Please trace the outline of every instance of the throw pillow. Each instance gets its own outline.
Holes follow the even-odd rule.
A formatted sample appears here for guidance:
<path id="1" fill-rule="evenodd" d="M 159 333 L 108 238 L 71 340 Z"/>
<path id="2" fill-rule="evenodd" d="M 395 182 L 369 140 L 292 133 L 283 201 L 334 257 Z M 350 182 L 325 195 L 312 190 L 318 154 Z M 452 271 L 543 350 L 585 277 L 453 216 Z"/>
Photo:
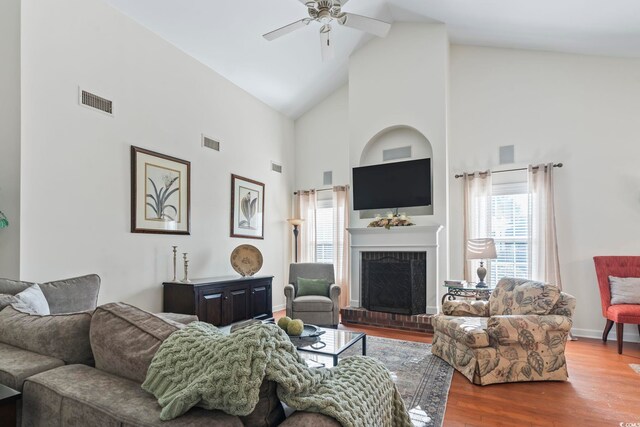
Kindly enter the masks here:
<path id="1" fill-rule="evenodd" d="M 329 297 L 330 295 L 329 291 L 330 285 L 328 281 L 323 279 L 312 279 L 302 278 L 298 277 L 297 281 L 298 285 L 297 297 L 302 296 L 322 296 Z"/>
<path id="2" fill-rule="evenodd" d="M 622 304 L 640 304 L 640 278 L 636 278 L 632 277 L 624 278 L 609 276 L 609 280 L 611 292 L 611 305 Z"/>
<path id="3" fill-rule="evenodd" d="M 35 284 L 21 292 L 15 295 L 16 299 L 17 299 L 30 309 L 31 312 L 40 315 L 49 315 L 50 313 L 49 305 L 42 291 L 38 285 Z"/>

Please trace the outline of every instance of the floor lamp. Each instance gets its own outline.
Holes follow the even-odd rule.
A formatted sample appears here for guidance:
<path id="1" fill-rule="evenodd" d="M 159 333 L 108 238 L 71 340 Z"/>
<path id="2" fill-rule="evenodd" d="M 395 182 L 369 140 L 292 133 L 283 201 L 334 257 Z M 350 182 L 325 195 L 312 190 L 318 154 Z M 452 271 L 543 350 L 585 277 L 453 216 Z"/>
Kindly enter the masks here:
<path id="1" fill-rule="evenodd" d="M 299 226 L 301 226 L 304 221 L 303 219 L 299 219 L 293 218 L 294 219 L 290 219 L 286 220 L 293 226 L 294 243 L 295 247 L 294 251 L 295 255 L 295 263 L 299 262 L 298 261 L 298 242 Z"/>

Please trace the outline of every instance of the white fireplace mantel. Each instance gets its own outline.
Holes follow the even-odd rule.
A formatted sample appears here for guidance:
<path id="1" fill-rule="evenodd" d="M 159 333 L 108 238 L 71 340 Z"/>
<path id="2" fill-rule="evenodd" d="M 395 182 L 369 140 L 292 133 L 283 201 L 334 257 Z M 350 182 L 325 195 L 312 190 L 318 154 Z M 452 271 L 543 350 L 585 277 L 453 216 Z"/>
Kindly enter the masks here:
<path id="1" fill-rule="evenodd" d="M 361 252 L 372 252 L 395 251 L 402 252 L 427 252 L 427 276 L 426 280 L 427 286 L 426 292 L 427 302 L 426 312 L 431 314 L 437 312 L 438 294 L 438 235 L 443 226 L 438 224 L 431 226 L 416 226 L 384 228 L 348 228 L 351 238 L 351 295 L 350 306 L 355 307 L 360 307 L 361 292 L 360 294 Z"/>

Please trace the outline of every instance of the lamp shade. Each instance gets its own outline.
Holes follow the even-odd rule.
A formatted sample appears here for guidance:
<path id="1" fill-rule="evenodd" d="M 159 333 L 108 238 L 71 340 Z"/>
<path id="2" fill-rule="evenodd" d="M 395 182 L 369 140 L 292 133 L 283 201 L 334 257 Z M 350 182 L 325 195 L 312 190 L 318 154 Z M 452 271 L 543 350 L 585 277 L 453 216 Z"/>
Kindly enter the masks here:
<path id="1" fill-rule="evenodd" d="M 304 221 L 304 219 L 290 218 L 292 219 L 287 219 L 287 220 L 291 225 L 296 226 L 301 226 Z"/>
<path id="2" fill-rule="evenodd" d="M 470 239 L 467 241 L 466 254 L 466 260 L 483 259 L 496 259 L 497 257 L 495 243 L 493 238 L 479 238 L 477 239 Z"/>

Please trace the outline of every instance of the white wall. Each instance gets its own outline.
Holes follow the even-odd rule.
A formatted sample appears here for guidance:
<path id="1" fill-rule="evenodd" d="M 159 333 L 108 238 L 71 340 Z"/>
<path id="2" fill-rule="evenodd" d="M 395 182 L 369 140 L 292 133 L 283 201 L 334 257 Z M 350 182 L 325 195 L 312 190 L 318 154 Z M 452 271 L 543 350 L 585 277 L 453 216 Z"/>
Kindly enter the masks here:
<path id="1" fill-rule="evenodd" d="M 448 224 L 447 178 L 448 174 L 447 145 L 447 103 L 449 52 L 449 45 L 446 27 L 441 24 L 407 23 L 395 23 L 386 38 L 376 38 L 352 55 L 349 65 L 349 116 L 350 138 L 350 167 L 358 166 L 365 146 L 372 138 L 385 129 L 401 125 L 412 127 L 424 135 L 430 143 L 433 151 L 432 166 L 433 188 L 433 215 L 412 217 L 417 225 L 444 225 L 439 237 L 437 284 L 428 284 L 428 306 L 436 307 L 435 293 L 430 291 L 432 285 L 438 292 L 448 270 L 448 250 L 447 246 Z M 355 227 L 366 227 L 369 219 L 360 219 L 354 212 L 351 224 Z M 352 266 L 358 266 L 358 262 L 352 262 Z"/>
<path id="2" fill-rule="evenodd" d="M 0 230 L 0 277 L 19 278 L 20 246 L 20 0 L 3 0 L 0 4 L 0 56 L 1 60 L 0 73 L 0 209 L 8 218 L 10 227 Z"/>
<path id="3" fill-rule="evenodd" d="M 290 231 L 284 223 L 290 212 L 290 195 L 293 190 L 293 123 L 179 50 L 99 0 L 63 0 L 55 2 L 23 0 L 23 67 L 22 218 L 21 276 L 27 280 L 47 280 L 94 272 L 104 279 L 99 302 L 124 301 L 152 310 L 161 310 L 161 282 L 171 277 L 171 244 L 190 254 L 191 277 L 206 277 L 233 273 L 228 258 L 234 246 L 251 242 L 262 250 L 266 262 L 260 274 L 275 275 L 273 295 L 274 305 L 284 305 L 283 283 L 290 252 L 287 243 Z M 192 161 L 192 236 L 130 234 L 130 144 Z M 265 241 L 229 238 L 230 180 L 231 172 L 266 183 Z M 115 101 L 113 118 L 77 105 L 78 85 Z M 200 147 L 201 132 L 222 140 L 222 151 L 218 153 Z M 284 165 L 284 175 L 270 172 L 271 159 Z"/>
<path id="4" fill-rule="evenodd" d="M 462 182 L 453 178 L 454 173 L 498 167 L 498 146 L 514 144 L 518 165 L 553 161 L 565 163 L 565 167 L 556 171 L 556 211 L 562 279 L 566 291 L 576 296 L 578 303 L 574 324 L 576 334 L 600 337 L 604 325 L 592 257 L 598 255 L 638 255 L 640 251 L 640 102 L 640 60 L 462 46 L 453 46 L 451 50 L 450 142 L 451 256 L 452 277 L 462 277 Z M 627 327 L 625 339 L 638 340 L 637 327 Z"/>
<path id="5" fill-rule="evenodd" d="M 296 161 L 296 173 L 295 184 L 297 189 L 315 189 L 323 187 L 323 171 L 333 171 L 333 185 L 344 185 L 350 182 L 349 154 L 348 91 L 348 86 L 346 85 L 336 91 L 309 111 L 295 121 Z"/>

